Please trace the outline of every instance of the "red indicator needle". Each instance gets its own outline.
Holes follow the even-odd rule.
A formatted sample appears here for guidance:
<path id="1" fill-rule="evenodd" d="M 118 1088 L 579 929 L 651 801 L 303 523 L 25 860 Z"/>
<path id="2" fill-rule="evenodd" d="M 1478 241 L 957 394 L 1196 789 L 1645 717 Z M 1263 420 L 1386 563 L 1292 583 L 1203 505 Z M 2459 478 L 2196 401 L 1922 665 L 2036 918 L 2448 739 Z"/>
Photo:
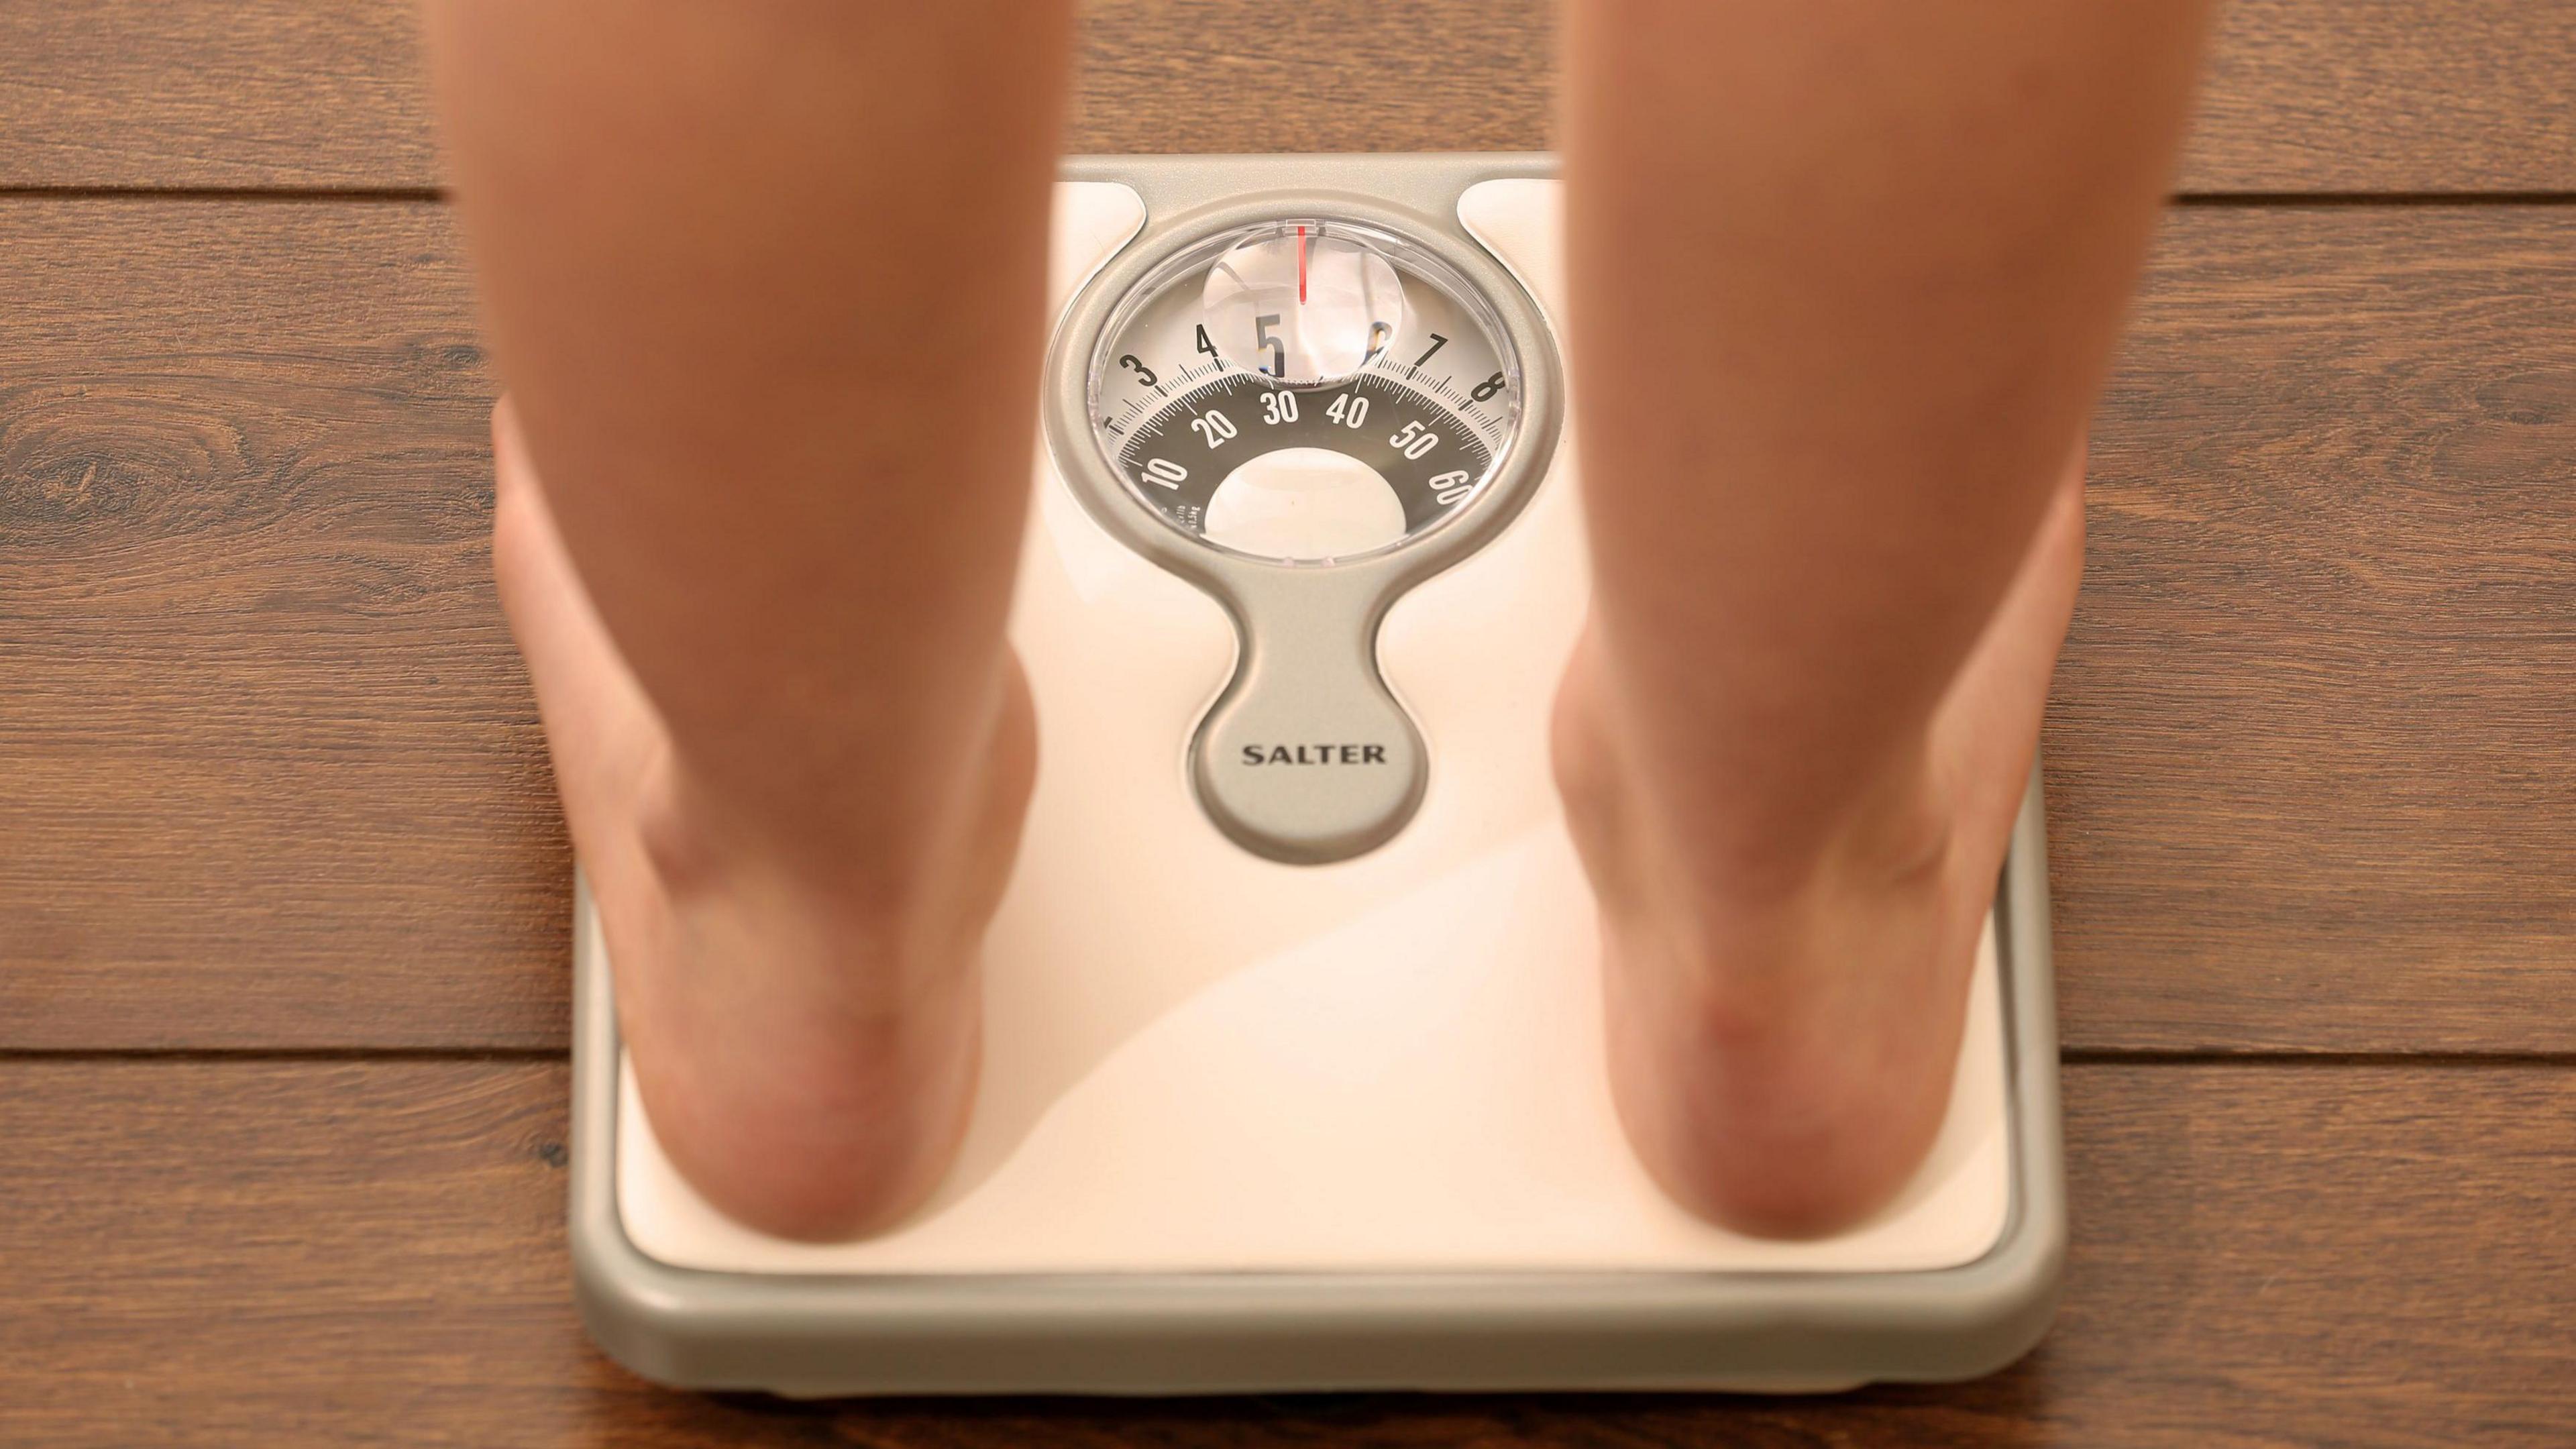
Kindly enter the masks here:
<path id="1" fill-rule="evenodd" d="M 1298 270 L 1299 298 L 1301 306 L 1307 302 L 1306 226 L 1301 225 L 1297 228 L 1298 246 L 1297 256 Z"/>

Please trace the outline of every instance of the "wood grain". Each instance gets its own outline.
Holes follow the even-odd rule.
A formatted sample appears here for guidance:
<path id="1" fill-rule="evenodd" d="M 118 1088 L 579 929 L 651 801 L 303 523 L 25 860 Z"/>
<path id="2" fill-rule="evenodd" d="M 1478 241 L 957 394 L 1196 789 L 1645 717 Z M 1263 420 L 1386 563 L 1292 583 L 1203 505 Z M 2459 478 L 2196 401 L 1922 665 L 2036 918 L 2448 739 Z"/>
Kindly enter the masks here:
<path id="1" fill-rule="evenodd" d="M 0 1047 L 556 1047 L 564 1043 L 567 861 L 530 702 L 486 577 L 485 375 L 448 214 L 431 204 L 20 202 L 0 207 L 0 294 L 22 300 L 0 345 Z M 2047 733 L 2064 1037 L 2076 1049 L 2576 1050 L 2576 211 L 2410 207 L 2177 211 L 2097 431 L 2091 570 Z"/>
<path id="2" fill-rule="evenodd" d="M 2187 192 L 2565 192 L 2576 189 L 2576 0 L 2219 0 L 2219 20 L 2180 186 Z"/>
<path id="3" fill-rule="evenodd" d="M 0 187 L 427 188 L 439 172 L 408 0 L 0 0 Z M 2197 131 L 2180 182 L 2185 191 L 2576 191 L 2576 0 L 2234 0 L 2224 7 Z M 1549 145 L 1553 55 L 1550 0 L 1314 0 L 1268 6 L 1229 0 L 1090 0 L 1070 144 L 1095 151 L 1519 149 Z"/>
<path id="4" fill-rule="evenodd" d="M 15 302 L 0 341 L 0 1022 L 0 1044 L 561 1046 L 566 1032 L 567 857 L 531 700 L 489 584 L 488 398 L 466 278 L 442 208 L 252 204 L 168 209 L 142 202 L 0 206 L 0 294 Z"/>
<path id="5" fill-rule="evenodd" d="M 2087 582 L 2056 685 L 2046 737 L 2062 1020 L 2069 1045 L 2167 1049 L 2570 1050 L 2576 1042 L 2576 679 L 2576 212 L 2416 208 L 2394 211 L 2185 209 L 2173 215 L 2095 433 Z"/>
<path id="6" fill-rule="evenodd" d="M 2562 1444 L 2576 1396 L 2576 1241 L 2566 1231 L 2576 1073 L 2554 1068 L 2075 1067 L 2067 1075 L 2074 1241 L 2065 1311 L 2037 1356 L 1997 1378 L 1962 1387 L 1879 1389 L 1827 1401 L 1370 1397 L 1169 1403 L 907 1403 L 808 1407 L 667 1393 L 632 1380 L 588 1349 L 572 1316 L 561 1235 L 564 1069 L 551 1063 L 15 1062 L 0 1065 L 0 1139 L 11 1143 L 10 1205 L 0 1212 L 0 1443 L 53 1446 L 612 1444 L 638 1449 L 705 1444 L 1348 1446 L 2018 1445 L 2155 1446 Z"/>

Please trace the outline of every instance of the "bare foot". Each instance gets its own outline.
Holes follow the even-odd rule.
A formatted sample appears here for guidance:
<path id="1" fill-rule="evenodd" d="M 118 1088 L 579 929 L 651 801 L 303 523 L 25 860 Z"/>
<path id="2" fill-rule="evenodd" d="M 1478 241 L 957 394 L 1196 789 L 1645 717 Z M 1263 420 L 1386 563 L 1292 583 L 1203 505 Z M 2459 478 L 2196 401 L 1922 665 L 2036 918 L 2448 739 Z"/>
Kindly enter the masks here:
<path id="1" fill-rule="evenodd" d="M 1652 780 L 1633 777 L 1599 641 L 1587 634 L 1558 696 L 1555 759 L 1570 826 L 1601 903 L 1609 1058 L 1615 1100 L 1635 1151 L 1669 1194 L 1698 1213 L 1738 1230 L 1785 1237 L 1823 1234 L 1857 1222 L 1890 1200 L 1922 1160 L 1945 1115 L 1977 945 L 2034 753 L 2053 663 L 2071 616 L 2083 558 L 2082 474 L 2079 450 L 2003 600 L 1935 712 L 1911 777 L 1881 783 L 1847 829 L 1812 860 L 1731 860 L 1720 870 L 1690 868 L 1669 823 L 1654 819 Z"/>
<path id="2" fill-rule="evenodd" d="M 574 844 L 588 877 L 614 962 L 619 1025 L 659 1139 L 678 1169 L 712 1203 L 750 1226 L 815 1240 L 852 1236 L 891 1223 L 936 1185 L 962 1133 L 977 1075 L 980 985 L 975 963 L 982 932 L 1004 889 L 1035 767 L 1034 714 L 1016 658 L 1002 653 L 987 717 L 968 726 L 987 736 L 979 771 L 958 784 L 954 809 L 917 860 L 896 860 L 883 839 L 821 838 L 809 827 L 750 818 L 694 780 L 596 614 L 565 553 L 505 402 L 495 410 L 495 569 L 503 605 L 530 668 Z M 796 722 L 778 721 L 778 750 L 796 751 Z M 816 800 L 828 807 L 834 782 L 817 769 Z"/>

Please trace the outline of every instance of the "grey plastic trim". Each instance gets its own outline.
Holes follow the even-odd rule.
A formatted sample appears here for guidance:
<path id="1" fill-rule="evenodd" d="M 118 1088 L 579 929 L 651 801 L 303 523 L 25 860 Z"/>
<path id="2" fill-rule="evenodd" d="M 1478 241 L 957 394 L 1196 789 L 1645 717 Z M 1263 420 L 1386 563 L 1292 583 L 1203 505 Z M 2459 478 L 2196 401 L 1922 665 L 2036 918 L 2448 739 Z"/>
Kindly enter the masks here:
<path id="1" fill-rule="evenodd" d="M 1066 179 L 1113 180 L 1135 187 L 1147 205 L 1146 227 L 1072 298 L 1049 345 L 1041 416 L 1055 466 L 1096 522 L 1128 547 L 1207 593 L 1225 609 L 1240 641 L 1235 672 L 1193 732 L 1191 783 L 1213 823 L 1243 849 L 1290 864 L 1317 864 L 1350 858 L 1382 845 L 1410 819 L 1427 786 L 1428 753 L 1416 726 L 1378 672 L 1375 640 L 1386 611 L 1410 588 L 1469 556 L 1509 525 L 1547 472 L 1561 428 L 1563 388 L 1556 349 L 1534 300 L 1457 219 L 1457 197 L 1483 175 L 1542 174 L 1542 159 L 1499 167 L 1475 157 L 1471 180 L 1460 157 L 1289 157 L 1076 161 Z M 1424 536 L 1384 551 L 1324 565 L 1259 559 L 1188 538 L 1137 503 L 1096 446 L 1088 384 L 1098 339 L 1123 300 L 1172 254 L 1245 226 L 1306 214 L 1363 223 L 1427 252 L 1491 304 L 1520 374 L 1520 420 L 1481 496 Z M 1238 770 L 1231 763 L 1235 742 L 1279 740 L 1370 740 L 1388 751 L 1401 774 L 1386 781 L 1375 772 Z"/>
<path id="2" fill-rule="evenodd" d="M 1907 1273 L 1431 1273 L 785 1277 L 677 1269 L 642 1255 L 621 1227 L 614 1172 L 620 1048 L 608 973 L 577 934 L 569 1240 L 581 1317 L 604 1351 L 646 1379 L 687 1388 L 765 1390 L 791 1396 L 1004 1393 L 1164 1394 L 1368 1389 L 1829 1391 L 1878 1380 L 1947 1382 L 2007 1366 L 2040 1340 L 2054 1314 L 2067 1244 L 2041 775 L 2035 764 L 1996 895 L 2007 1052 L 2013 1205 L 1995 1246 L 1959 1268 Z M 1152 212 L 1214 194 L 1352 187 L 1425 205 L 1489 177 L 1553 175 L 1546 156 L 1095 158 L 1069 163 L 1066 176 L 1134 185 Z"/>

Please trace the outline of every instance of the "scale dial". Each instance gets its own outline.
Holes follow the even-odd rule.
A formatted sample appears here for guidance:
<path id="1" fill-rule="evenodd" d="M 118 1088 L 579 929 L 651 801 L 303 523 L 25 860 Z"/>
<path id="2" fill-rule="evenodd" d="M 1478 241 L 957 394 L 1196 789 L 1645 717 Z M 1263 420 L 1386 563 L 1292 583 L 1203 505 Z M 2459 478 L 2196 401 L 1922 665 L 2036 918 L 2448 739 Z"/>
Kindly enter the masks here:
<path id="1" fill-rule="evenodd" d="M 1207 819 L 1243 849 L 1282 863 L 1317 865 L 1353 858 L 1393 839 L 1423 802 L 1430 776 L 1430 747 L 1377 668 L 1376 630 L 1397 597 L 1495 538 L 1536 486 L 1556 436 L 1555 365 L 1541 318 L 1510 277 L 1466 237 L 1421 216 L 1315 194 L 1239 199 L 1201 222 L 1185 215 L 1110 265 L 1075 303 L 1050 361 L 1049 435 L 1062 473 L 1096 521 L 1121 542 L 1220 600 L 1239 635 L 1232 676 L 1196 723 L 1187 744 L 1188 777 Z"/>
<path id="2" fill-rule="evenodd" d="M 1101 333 L 1089 373 L 1090 404 L 1098 446 L 1134 498 L 1172 528 L 1224 551 L 1274 562 L 1329 564 L 1372 555 L 1423 537 L 1478 501 L 1520 424 L 1521 369 L 1494 306 L 1434 253 L 1378 227 L 1307 216 L 1254 224 L 1200 240 L 1155 269 L 1122 300 Z"/>
<path id="3" fill-rule="evenodd" d="M 1209 267 L 1201 295 L 1208 327 L 1220 357 L 1232 364 L 1293 387 L 1313 387 L 1350 378 L 1385 355 L 1402 333 L 1405 289 L 1393 263 L 1365 241 L 1319 225 L 1300 222 L 1252 229 Z"/>

